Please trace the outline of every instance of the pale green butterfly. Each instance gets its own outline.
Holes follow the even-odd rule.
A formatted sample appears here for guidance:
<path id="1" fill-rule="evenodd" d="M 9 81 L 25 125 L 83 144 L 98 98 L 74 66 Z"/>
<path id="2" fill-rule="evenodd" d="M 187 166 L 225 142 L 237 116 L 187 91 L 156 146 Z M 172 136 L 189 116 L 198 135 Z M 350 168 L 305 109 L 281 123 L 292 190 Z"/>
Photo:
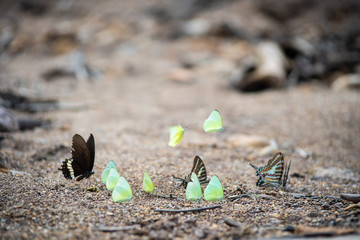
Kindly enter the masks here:
<path id="1" fill-rule="evenodd" d="M 154 185 L 148 173 L 146 171 L 144 172 L 143 187 L 144 191 L 148 193 L 153 193 L 155 188 L 154 189 Z"/>
<path id="2" fill-rule="evenodd" d="M 106 184 L 107 179 L 109 175 L 111 168 L 113 168 L 117 170 L 117 168 L 114 162 L 114 161 L 111 160 L 107 165 L 105 169 L 102 174 L 101 179 L 102 183 Z"/>
<path id="3" fill-rule="evenodd" d="M 184 135 L 185 130 L 182 126 L 178 125 L 176 126 L 170 127 L 169 132 L 170 130 L 170 139 L 168 145 L 174 147 L 179 144 L 179 143 L 182 139 Z"/>
<path id="4" fill-rule="evenodd" d="M 223 199 L 224 198 L 223 189 L 221 183 L 219 179 L 215 174 L 211 179 L 209 183 L 204 192 L 204 197 L 206 201 L 219 201 Z"/>
<path id="5" fill-rule="evenodd" d="M 191 175 L 191 179 L 192 181 L 187 184 L 186 191 L 186 198 L 190 201 L 196 201 L 201 200 L 202 196 L 202 192 L 201 188 L 200 183 L 196 174 L 193 172 Z"/>
<path id="6" fill-rule="evenodd" d="M 123 202 L 130 201 L 133 195 L 132 196 L 132 191 L 130 186 L 129 184 L 124 177 L 120 177 L 112 193 L 112 198 L 114 202 Z"/>
<path id="7" fill-rule="evenodd" d="M 106 182 L 106 186 L 107 190 L 112 191 L 115 187 L 120 176 L 116 169 L 115 168 L 111 168 Z"/>
<path id="8" fill-rule="evenodd" d="M 223 130 L 222 121 L 220 114 L 218 110 L 214 110 L 206 120 L 204 121 L 203 128 L 205 132 L 215 132 Z"/>

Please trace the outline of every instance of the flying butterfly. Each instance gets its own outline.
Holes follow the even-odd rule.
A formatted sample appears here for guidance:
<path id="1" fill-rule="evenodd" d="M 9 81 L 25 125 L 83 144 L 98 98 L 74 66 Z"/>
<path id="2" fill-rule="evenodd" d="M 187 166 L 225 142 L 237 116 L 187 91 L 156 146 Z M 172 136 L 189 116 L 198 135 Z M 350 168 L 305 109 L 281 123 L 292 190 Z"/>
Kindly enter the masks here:
<path id="1" fill-rule="evenodd" d="M 273 186 L 280 187 L 278 186 L 283 186 L 285 187 L 288 176 L 290 165 L 286 165 L 285 174 L 284 171 L 284 158 L 282 153 L 278 152 L 268 161 L 267 165 L 266 165 L 262 167 L 257 167 L 250 163 L 249 163 L 256 171 L 256 175 L 260 177 L 259 178 L 256 184 L 256 186 L 263 187 Z"/>
<path id="2" fill-rule="evenodd" d="M 192 173 L 195 173 L 197 176 L 200 183 L 201 184 L 207 183 L 207 174 L 204 162 L 202 160 L 199 156 L 195 156 L 193 163 L 193 166 L 189 175 L 184 178 L 181 178 L 173 176 L 176 180 L 179 180 L 183 182 L 180 184 L 186 188 L 187 185 L 190 181 L 191 183 L 191 177 Z"/>
<path id="3" fill-rule="evenodd" d="M 222 125 L 222 119 L 218 110 L 214 109 L 212 112 L 209 116 L 204 122 L 203 124 L 203 128 L 205 132 L 216 132 L 221 131 L 224 129 Z"/>
<path id="4" fill-rule="evenodd" d="M 71 152 L 72 158 L 66 159 L 63 162 L 61 168 L 57 169 L 62 171 L 65 178 L 72 179 L 76 178 L 76 181 L 79 181 L 85 178 L 89 178 L 94 172 L 92 171 L 93 169 L 95 157 L 95 143 L 93 135 L 91 134 L 86 142 L 79 134 L 75 134 L 72 139 L 72 147 Z"/>
<path id="5" fill-rule="evenodd" d="M 174 147 L 179 144 L 182 139 L 184 135 L 185 130 L 182 126 L 178 125 L 177 126 L 173 126 L 169 128 L 170 135 L 170 139 L 168 143 L 169 146 Z"/>

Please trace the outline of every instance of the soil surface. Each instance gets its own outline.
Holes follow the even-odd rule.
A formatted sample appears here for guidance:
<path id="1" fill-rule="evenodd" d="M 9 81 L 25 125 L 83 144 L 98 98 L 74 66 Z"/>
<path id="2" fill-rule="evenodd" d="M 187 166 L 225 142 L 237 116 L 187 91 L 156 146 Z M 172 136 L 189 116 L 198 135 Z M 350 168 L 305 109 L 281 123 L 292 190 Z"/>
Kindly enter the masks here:
<path id="1" fill-rule="evenodd" d="M 243 93 L 229 86 L 228 73 L 237 60 L 249 54 L 250 42 L 245 40 L 209 37 L 170 38 L 168 34 L 170 26 L 154 18 L 155 10 L 168 1 L 105 1 L 100 4 L 96 1 L 68 1 L 61 1 L 44 9 L 45 13 L 31 12 L 26 8 L 22 11 L 9 4 L 8 9 L 16 11 L 12 19 L 17 21 L 16 44 L 11 45 L 14 52 L 1 56 L 1 88 L 37 99 L 56 99 L 60 107 L 56 110 L 30 114 L 13 109 L 16 116 L 51 120 L 51 127 L 3 134 L 0 151 L 7 167 L 0 174 L 0 239 L 7 239 L 70 239 L 152 238 L 156 239 L 179 238 L 261 238 L 291 236 L 322 231 L 331 235 L 354 233 L 360 229 L 359 205 L 339 198 L 342 193 L 360 194 L 360 158 L 360 92 L 350 90 L 335 92 L 322 82 L 312 81 L 281 89 L 272 89 L 257 93 Z M 199 155 L 205 163 L 209 178 L 216 173 L 223 184 L 225 199 L 219 202 L 188 202 L 185 197 L 185 191 L 171 176 L 185 177 L 190 172 L 194 155 Z M 64 159 L 70 157 L 71 138 L 76 132 L 86 139 L 91 132 L 95 136 L 96 152 L 94 174 L 90 179 L 78 182 L 65 179 L 58 169 Z M 255 186 L 257 178 L 248 161 L 262 167 L 276 151 L 281 151 L 292 164 L 286 189 L 262 189 Z M 133 198 L 129 203 L 113 203 L 110 193 L 101 182 L 102 171 L 110 160 L 116 162 L 120 175 L 126 178 L 132 188 Z M 98 78 L 77 78 L 67 75 L 45 80 L 44 74 L 52 69 L 66 67 L 71 62 L 73 50 L 83 53 L 88 66 L 97 71 Z M 217 133 L 205 133 L 201 126 L 213 109 L 219 109 L 225 130 Z M 186 128 L 184 138 L 177 147 L 168 147 L 169 127 L 178 124 Z M 150 174 L 159 195 L 172 196 L 176 199 L 151 196 L 142 190 L 143 171 Z M 188 213 L 160 213 L 154 209 L 185 209 L 218 205 L 222 208 Z M 182 61 L 191 58 L 197 64 L 183 72 Z M 245 0 L 239 7 L 243 6 L 242 12 L 251 11 L 251 4 Z M 214 12 L 214 16 L 223 16 L 214 8 L 209 8 L 204 15 Z M 96 186 L 96 192 L 85 191 L 90 186 Z M 235 195 L 245 195 L 233 201 L 228 198 Z M 274 139 L 270 145 L 264 143 Z"/>

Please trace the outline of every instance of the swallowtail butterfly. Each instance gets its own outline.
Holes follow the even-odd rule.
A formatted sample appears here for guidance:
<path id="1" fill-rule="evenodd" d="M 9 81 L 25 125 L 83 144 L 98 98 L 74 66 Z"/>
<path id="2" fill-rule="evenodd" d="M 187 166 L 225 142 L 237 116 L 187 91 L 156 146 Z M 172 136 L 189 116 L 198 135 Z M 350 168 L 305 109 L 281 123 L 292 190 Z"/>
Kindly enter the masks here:
<path id="1" fill-rule="evenodd" d="M 70 179 L 76 179 L 76 181 L 80 181 L 84 178 L 89 178 L 94 172 L 92 171 L 93 169 L 95 157 L 95 143 L 93 135 L 91 134 L 86 142 L 79 134 L 75 134 L 72 139 L 72 147 L 71 151 L 72 157 L 63 161 L 61 168 L 57 169 L 62 171 L 65 178 Z"/>

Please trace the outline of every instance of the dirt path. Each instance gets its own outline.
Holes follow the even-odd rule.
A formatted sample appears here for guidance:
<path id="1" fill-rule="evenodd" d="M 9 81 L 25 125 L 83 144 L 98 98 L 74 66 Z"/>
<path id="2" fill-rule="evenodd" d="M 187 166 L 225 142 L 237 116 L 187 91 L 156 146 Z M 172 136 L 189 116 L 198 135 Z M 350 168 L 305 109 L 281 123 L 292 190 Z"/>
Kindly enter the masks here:
<path id="1" fill-rule="evenodd" d="M 103 71 L 102 77 L 94 82 L 64 78 L 48 82 L 39 77 L 45 70 L 65 61 L 47 54 L 24 53 L 5 60 L 2 83 L 20 91 L 47 98 L 51 97 L 63 104 L 80 106 L 80 109 L 51 111 L 32 115 L 52 120 L 52 128 L 7 134 L 0 151 L 7 156 L 9 168 L 20 172 L 0 173 L 0 234 L 2 239 L 37 238 L 88 238 L 92 239 L 127 238 L 242 238 L 292 236 L 291 226 L 299 230 L 299 226 L 354 228 L 359 230 L 359 216 L 354 209 L 346 209 L 352 204 L 339 198 L 341 193 L 359 193 L 360 156 L 359 93 L 350 91 L 335 93 L 322 84 L 310 83 L 283 90 L 273 90 L 252 94 L 244 94 L 230 88 L 224 72 L 229 61 L 229 46 L 234 45 L 239 55 L 246 54 L 246 42 L 214 41 L 210 39 L 157 40 L 148 32 L 138 32 L 130 40 L 127 28 L 121 45 L 98 43 L 101 39 L 87 44 L 86 59 L 93 66 Z M 156 208 L 176 209 L 209 206 L 218 204 L 204 201 L 193 203 L 186 201 L 184 191 L 170 176 L 187 176 L 195 154 L 204 160 L 209 176 L 216 174 L 222 182 L 226 196 L 249 194 L 249 198 L 221 202 L 222 208 L 202 212 L 173 214 L 154 212 Z M 33 155 L 60 144 L 70 147 L 72 137 L 76 132 L 87 138 L 90 133 L 95 135 L 96 148 L 95 173 L 91 178 L 91 184 L 97 187 L 97 192 L 85 192 L 86 182 L 67 181 L 57 169 L 69 152 L 49 160 L 35 161 Z M 256 176 L 248 161 L 261 165 L 265 164 L 271 154 L 259 155 L 260 148 L 248 147 L 238 143 L 239 134 L 256 135 L 268 139 L 275 139 L 285 158 L 292 160 L 288 191 L 264 190 L 255 187 Z M 101 183 L 101 173 L 109 160 L 114 160 L 119 169 L 119 173 L 129 181 L 134 195 L 130 203 L 113 203 L 110 194 Z M 169 73 L 179 67 L 179 58 L 190 53 L 210 55 L 205 61 L 190 72 L 193 80 L 183 82 L 169 80 Z M 77 27 L 104 25 L 108 31 L 102 34 L 115 34 L 111 29 L 111 17 L 104 17 L 91 6 L 84 4 L 95 17 L 74 18 L 70 23 Z M 216 107 L 223 117 L 225 131 L 213 134 L 203 132 L 202 123 Z M 151 175 L 159 194 L 177 196 L 178 200 L 163 199 L 147 195 L 142 191 L 143 170 Z M 180 124 L 186 128 L 184 139 L 176 148 L 167 147 L 169 126 Z M 56 17 L 46 16 L 42 18 L 29 18 L 40 29 L 50 28 L 49 23 L 56 21 Z M 108 233 L 104 227 L 131 226 Z M 145 20 L 129 30 L 148 27 Z M 303 149 L 309 156 L 301 156 L 295 149 Z M 9 77 L 17 78 L 22 83 L 17 86 Z M 238 226 L 230 226 L 229 219 L 233 220 Z M 103 19 L 99 23 L 92 19 Z M 280 231 L 286 227 L 290 231 Z M 129 26 L 123 22 L 122 27 Z"/>

